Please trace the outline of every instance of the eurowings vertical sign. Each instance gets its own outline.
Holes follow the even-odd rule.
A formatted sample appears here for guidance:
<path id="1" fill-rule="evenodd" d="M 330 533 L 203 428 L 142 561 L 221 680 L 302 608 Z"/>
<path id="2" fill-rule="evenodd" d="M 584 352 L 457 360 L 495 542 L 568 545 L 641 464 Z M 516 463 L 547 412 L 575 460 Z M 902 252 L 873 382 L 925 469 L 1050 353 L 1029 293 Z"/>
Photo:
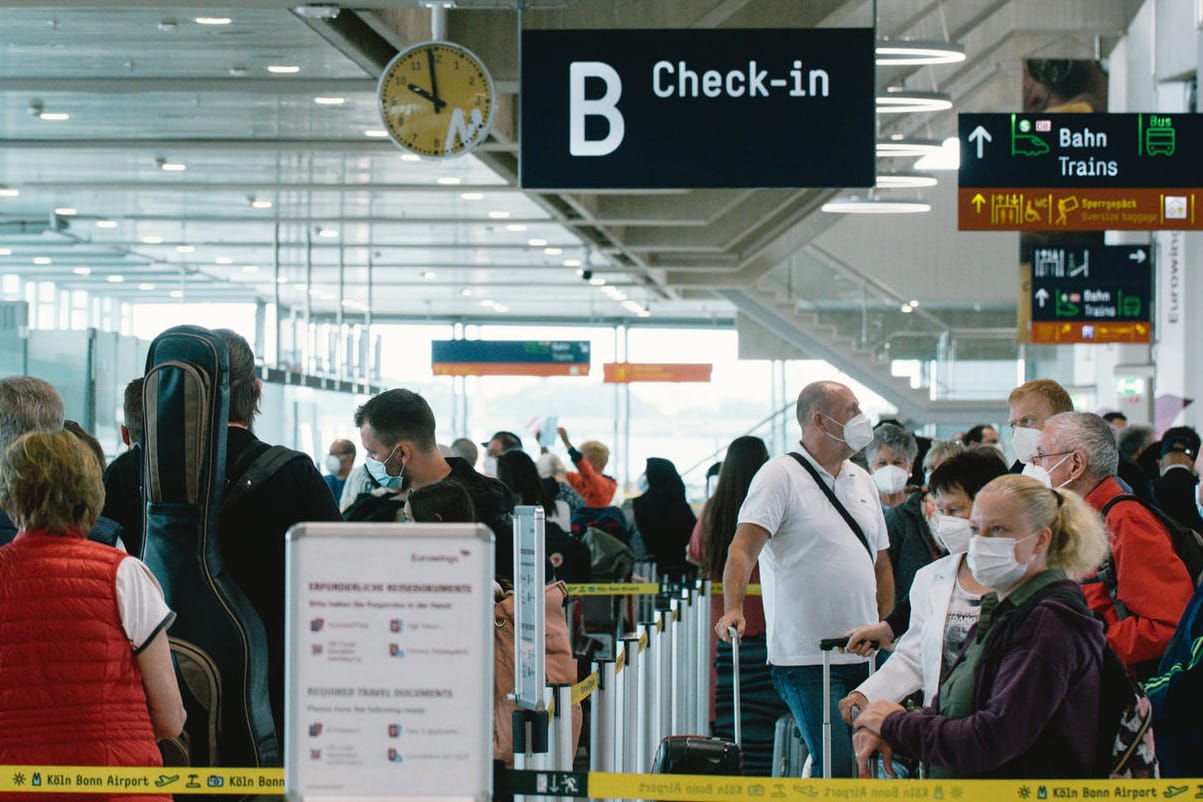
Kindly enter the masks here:
<path id="1" fill-rule="evenodd" d="M 875 181 L 874 45 L 872 28 L 822 29 L 616 30 L 526 30 L 522 35 L 521 185 L 525 189 L 795 187 L 871 187 Z"/>

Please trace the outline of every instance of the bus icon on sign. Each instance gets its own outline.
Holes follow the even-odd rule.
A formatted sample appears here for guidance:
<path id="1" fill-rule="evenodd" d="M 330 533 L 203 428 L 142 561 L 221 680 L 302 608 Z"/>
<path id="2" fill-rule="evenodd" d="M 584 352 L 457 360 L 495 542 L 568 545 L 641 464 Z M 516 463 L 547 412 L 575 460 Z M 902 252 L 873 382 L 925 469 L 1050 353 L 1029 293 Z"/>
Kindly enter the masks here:
<path id="1" fill-rule="evenodd" d="M 1144 131 L 1144 140 L 1145 152 L 1151 156 L 1159 155 L 1172 156 L 1176 148 L 1176 134 L 1172 124 L 1171 116 L 1149 115 L 1148 125 Z"/>

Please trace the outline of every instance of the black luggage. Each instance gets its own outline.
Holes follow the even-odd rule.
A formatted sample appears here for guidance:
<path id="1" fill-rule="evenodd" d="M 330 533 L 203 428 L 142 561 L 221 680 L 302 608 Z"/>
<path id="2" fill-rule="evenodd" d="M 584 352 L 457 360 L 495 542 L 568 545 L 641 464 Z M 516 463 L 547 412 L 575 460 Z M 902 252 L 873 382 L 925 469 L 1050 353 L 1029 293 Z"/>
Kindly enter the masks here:
<path id="1" fill-rule="evenodd" d="M 664 774 L 681 774 L 738 776 L 743 774 L 743 752 L 740 744 L 742 737 L 739 668 L 739 638 L 732 627 L 731 633 L 732 657 L 734 676 L 734 711 L 735 741 L 694 735 L 673 735 L 662 739 L 653 761 L 652 772 Z"/>
<path id="2" fill-rule="evenodd" d="M 280 766 L 282 761 L 268 696 L 268 655 L 263 623 L 245 595 L 224 570 L 218 524 L 226 488 L 226 450 L 229 395 L 228 358 L 224 342 L 210 330 L 194 326 L 178 326 L 164 332 L 150 344 L 143 387 L 144 417 L 143 486 L 146 522 L 142 558 L 161 584 L 168 605 L 178 614 L 169 638 L 188 719 L 182 736 L 161 743 L 165 765 L 248 767 Z"/>

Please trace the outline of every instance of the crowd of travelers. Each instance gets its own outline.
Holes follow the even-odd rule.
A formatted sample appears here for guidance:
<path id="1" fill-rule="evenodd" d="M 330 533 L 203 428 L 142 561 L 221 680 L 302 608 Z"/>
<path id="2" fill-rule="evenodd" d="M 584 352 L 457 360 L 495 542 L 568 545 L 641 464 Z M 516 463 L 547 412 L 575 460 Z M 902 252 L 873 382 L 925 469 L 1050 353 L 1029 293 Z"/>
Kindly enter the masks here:
<path id="1" fill-rule="evenodd" d="M 556 580 L 627 579 L 638 560 L 658 577 L 710 579 L 723 590 L 712 616 L 711 718 L 714 736 L 732 735 L 730 629 L 741 639 L 745 770 L 769 774 L 779 718 L 791 713 L 811 756 L 810 775 L 844 777 L 924 773 L 931 777 L 1036 778 L 1100 776 L 1115 745 L 1095 736 L 1147 718 L 1153 726 L 1119 734 L 1133 756 L 1119 770 L 1179 777 L 1197 773 L 1203 738 L 1199 717 L 1203 628 L 1197 584 L 1203 565 L 1198 433 L 1188 427 L 1131 433 L 1124 415 L 1077 412 L 1066 390 L 1042 378 L 1014 388 L 1006 427 L 980 424 L 947 441 L 916 437 L 896 420 L 870 424 L 851 388 L 828 380 L 803 387 L 795 408 L 802 438 L 787 454 L 773 456 L 757 436 L 733 439 L 717 471 L 717 485 L 696 515 L 673 461 L 649 457 L 634 496 L 622 499 L 605 444 L 556 431 L 566 460 L 546 445 L 528 453 L 519 435 L 502 429 L 485 441 L 436 442 L 436 415 L 424 397 L 405 389 L 386 390 L 347 413 L 348 437 L 335 440 L 321 461 L 292 459 L 220 514 L 223 568 L 246 595 L 266 634 L 268 703 L 278 734 L 284 731 L 285 531 L 301 521 L 480 522 L 494 531 L 499 588 L 512 579 L 512 514 L 516 504 L 544 509 L 548 577 Z M 178 737 L 186 717 L 167 636 L 174 618 L 159 580 L 142 561 L 150 536 L 145 512 L 143 379 L 133 377 L 124 395 L 122 438 L 128 449 L 106 466 L 96 439 L 65 417 L 56 388 L 32 376 L 0 378 L 0 718 L 0 764 L 159 766 L 158 741 Z M 234 483 L 268 447 L 252 433 L 262 391 L 250 345 L 234 331 L 217 330 L 229 353 L 230 393 L 225 476 Z M 819 640 L 845 638 L 845 647 L 830 658 L 830 693 L 825 699 Z M 1016 462 L 1008 465 L 999 431 L 1008 432 Z M 1126 688 L 1135 702 L 1116 711 L 1113 699 Z M 830 755 L 824 755 L 824 712 L 831 718 Z"/>

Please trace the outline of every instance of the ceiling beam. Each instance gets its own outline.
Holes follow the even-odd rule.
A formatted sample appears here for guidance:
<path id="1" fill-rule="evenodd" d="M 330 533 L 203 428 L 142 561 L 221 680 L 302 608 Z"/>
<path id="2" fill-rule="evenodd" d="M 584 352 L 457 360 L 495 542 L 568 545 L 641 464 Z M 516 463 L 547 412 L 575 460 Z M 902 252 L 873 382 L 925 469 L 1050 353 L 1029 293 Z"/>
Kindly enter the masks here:
<path id="1" fill-rule="evenodd" d="M 0 150 L 162 150 L 169 149 L 192 150 L 214 150 L 226 152 L 247 151 L 276 151 L 395 154 L 399 150 L 388 138 L 362 138 L 354 139 L 281 139 L 265 138 L 247 139 L 231 138 L 195 139 L 172 138 L 134 139 L 119 138 L 97 139 L 69 138 L 41 139 L 0 139 Z M 476 151 L 516 151 L 516 146 L 498 142 L 487 142 L 478 147 Z"/>

